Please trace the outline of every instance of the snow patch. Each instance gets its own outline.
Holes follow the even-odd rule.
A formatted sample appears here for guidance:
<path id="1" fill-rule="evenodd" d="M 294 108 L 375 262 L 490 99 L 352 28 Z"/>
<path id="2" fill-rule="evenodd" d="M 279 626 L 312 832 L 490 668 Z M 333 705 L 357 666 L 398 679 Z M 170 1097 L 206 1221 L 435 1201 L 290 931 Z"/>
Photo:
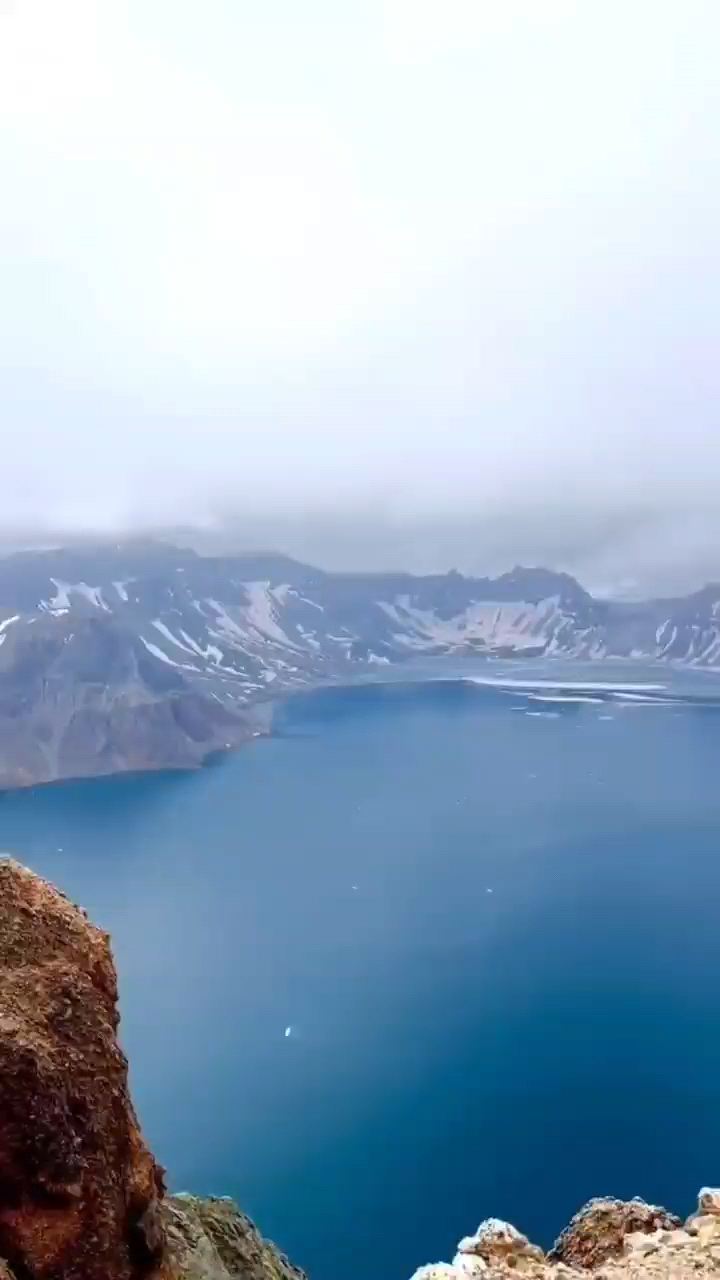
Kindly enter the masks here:
<path id="1" fill-rule="evenodd" d="M 498 648 L 520 650 L 535 645 L 550 646 L 556 631 L 567 619 L 559 607 L 559 597 L 552 597 L 536 603 L 485 601 L 470 603 L 465 611 L 446 619 L 439 617 L 435 610 L 418 608 L 412 604 L 409 594 L 395 596 L 394 602 L 376 601 L 376 606 L 404 630 L 394 635 L 396 640 L 406 646 L 417 649 L 439 646 L 452 648 L 466 646 L 470 641 L 493 650 Z"/>
<path id="2" fill-rule="evenodd" d="M 199 653 L 202 657 L 201 651 L 196 646 L 190 647 L 180 641 L 160 619 L 153 619 L 151 624 L 158 630 L 163 637 L 187 654 Z"/>
<path id="3" fill-rule="evenodd" d="M 140 636 L 141 641 L 148 651 L 155 657 L 163 662 L 176 668 L 181 668 L 183 664 L 178 663 L 173 660 L 161 649 L 153 643 L 148 641 L 145 637 Z"/>
<path id="4" fill-rule="evenodd" d="M 51 612 L 56 612 L 69 609 L 71 605 L 70 596 L 73 592 L 83 597 L 94 607 L 99 608 L 106 612 L 111 611 L 102 596 L 102 587 L 90 585 L 84 582 L 70 583 L 60 579 L 50 578 L 56 589 L 56 594 L 47 602 L 41 602 L 41 606 Z"/>
<path id="5" fill-rule="evenodd" d="M 306 645 L 315 650 L 321 650 L 321 645 L 316 637 L 316 632 L 305 631 L 300 624 L 297 624 L 297 629 Z"/>
<path id="6" fill-rule="evenodd" d="M 251 581 L 241 584 L 249 599 L 249 606 L 240 606 L 249 626 L 265 638 L 276 641 L 286 647 L 293 649 L 297 648 L 280 626 L 277 619 L 269 581 Z"/>

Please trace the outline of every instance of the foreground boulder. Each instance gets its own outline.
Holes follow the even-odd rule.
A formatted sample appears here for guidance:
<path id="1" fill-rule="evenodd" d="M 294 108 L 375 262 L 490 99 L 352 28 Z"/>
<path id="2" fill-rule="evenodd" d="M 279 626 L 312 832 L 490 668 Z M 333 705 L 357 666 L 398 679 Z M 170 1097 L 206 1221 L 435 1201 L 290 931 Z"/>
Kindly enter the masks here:
<path id="1" fill-rule="evenodd" d="M 592 1269 L 609 1260 L 623 1255 L 625 1238 L 635 1233 L 649 1234 L 659 1230 L 671 1230 L 681 1226 L 681 1220 L 661 1207 L 650 1205 L 639 1199 L 626 1202 L 610 1198 L 598 1198 L 592 1200 L 578 1212 L 556 1242 L 549 1258 L 579 1268 Z"/>

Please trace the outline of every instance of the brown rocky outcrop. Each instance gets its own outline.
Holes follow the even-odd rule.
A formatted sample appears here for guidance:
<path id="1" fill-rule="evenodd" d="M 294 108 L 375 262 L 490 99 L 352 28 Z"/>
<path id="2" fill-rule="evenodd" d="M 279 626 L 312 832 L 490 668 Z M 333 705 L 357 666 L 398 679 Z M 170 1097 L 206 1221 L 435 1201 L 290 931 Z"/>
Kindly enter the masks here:
<path id="1" fill-rule="evenodd" d="M 626 1202 L 611 1198 L 597 1198 L 588 1202 L 573 1218 L 556 1242 L 549 1256 L 551 1260 L 562 1262 L 577 1268 L 592 1269 L 612 1258 L 619 1257 L 623 1252 L 625 1238 L 634 1233 L 648 1234 L 660 1230 L 671 1230 L 681 1226 L 681 1220 L 664 1209 L 637 1199 Z"/>
<path id="2" fill-rule="evenodd" d="M 141 1138 L 127 1088 L 127 1064 L 115 1038 L 118 1024 L 116 977 L 107 935 L 98 929 L 56 889 L 14 861 L 0 860 L 0 1253 L 20 1280 L 135 1280 L 150 1273 L 163 1252 L 157 1205 L 163 1188 L 162 1173 Z"/>

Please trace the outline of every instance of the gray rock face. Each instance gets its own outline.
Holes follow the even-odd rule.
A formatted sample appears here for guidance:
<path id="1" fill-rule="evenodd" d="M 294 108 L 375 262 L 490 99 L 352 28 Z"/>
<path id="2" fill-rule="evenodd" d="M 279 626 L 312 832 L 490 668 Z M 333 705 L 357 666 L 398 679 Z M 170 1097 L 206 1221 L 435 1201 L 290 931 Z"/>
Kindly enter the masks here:
<path id="1" fill-rule="evenodd" d="M 134 543 L 23 553 L 0 560 L 0 788 L 68 777 L 131 770 L 196 767 L 212 751 L 239 743 L 263 728 L 256 708 L 275 694 L 331 679 L 340 680 L 419 656 L 436 654 L 553 655 L 588 658 L 614 656 L 672 659 L 705 666 L 720 665 L 720 587 L 709 587 L 685 599 L 628 604 L 595 601 L 572 577 L 542 569 L 517 569 L 494 580 L 467 578 L 456 572 L 440 575 L 326 573 L 276 554 L 206 557 L 160 543 Z"/>
<path id="2" fill-rule="evenodd" d="M 253 1223 L 228 1199 L 202 1199 L 186 1195 L 167 1197 L 161 1209 L 166 1241 L 166 1267 L 173 1280 L 289 1280 L 305 1280 L 304 1273 L 292 1265 L 276 1247 L 262 1238 Z"/>

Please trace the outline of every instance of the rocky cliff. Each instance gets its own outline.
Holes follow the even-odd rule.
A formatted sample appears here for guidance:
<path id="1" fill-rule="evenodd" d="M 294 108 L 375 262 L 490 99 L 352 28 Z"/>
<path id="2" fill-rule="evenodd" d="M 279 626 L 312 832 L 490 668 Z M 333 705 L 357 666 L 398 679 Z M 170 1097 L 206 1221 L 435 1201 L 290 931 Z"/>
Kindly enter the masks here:
<path id="1" fill-rule="evenodd" d="M 128 1091 L 127 1064 L 117 1042 L 117 986 L 108 937 L 53 887 L 16 862 L 0 860 L 0 1280 L 223 1280 L 241 1276 L 253 1280 L 302 1280 L 302 1275 L 271 1245 L 263 1241 L 251 1222 L 230 1202 L 166 1196 L 163 1172 L 143 1142 Z"/>
<path id="2" fill-rule="evenodd" d="M 518 568 L 494 579 L 466 577 L 456 572 L 437 575 L 327 573 L 274 553 L 212 557 L 160 543 L 133 542 L 26 553 L 0 558 L 0 787 L 13 787 L 75 776 L 109 774 L 125 770 L 196 767 L 212 750 L 235 745 L 261 729 L 257 707 L 274 694 L 333 680 L 346 681 L 413 658 L 440 655 L 617 657 L 674 661 L 702 667 L 720 666 L 720 586 L 711 586 L 684 599 L 646 601 L 634 604 L 596 600 L 570 576 L 540 568 Z"/>
<path id="3" fill-rule="evenodd" d="M 53 887 L 13 860 L 0 859 L 0 1280 L 304 1280 L 303 1276 L 230 1201 L 166 1195 L 164 1175 L 142 1139 L 128 1091 L 127 1064 L 117 1042 L 117 988 L 108 937 Z M 660 1208 L 637 1201 L 594 1200 L 581 1210 L 547 1256 L 507 1223 L 489 1219 L 460 1243 L 454 1262 L 420 1268 L 414 1280 L 611 1280 L 687 1280 L 720 1275 L 720 1191 L 703 1190 L 697 1212 L 685 1223 Z M 383 1280 L 382 1263 L 369 1280 Z"/>

